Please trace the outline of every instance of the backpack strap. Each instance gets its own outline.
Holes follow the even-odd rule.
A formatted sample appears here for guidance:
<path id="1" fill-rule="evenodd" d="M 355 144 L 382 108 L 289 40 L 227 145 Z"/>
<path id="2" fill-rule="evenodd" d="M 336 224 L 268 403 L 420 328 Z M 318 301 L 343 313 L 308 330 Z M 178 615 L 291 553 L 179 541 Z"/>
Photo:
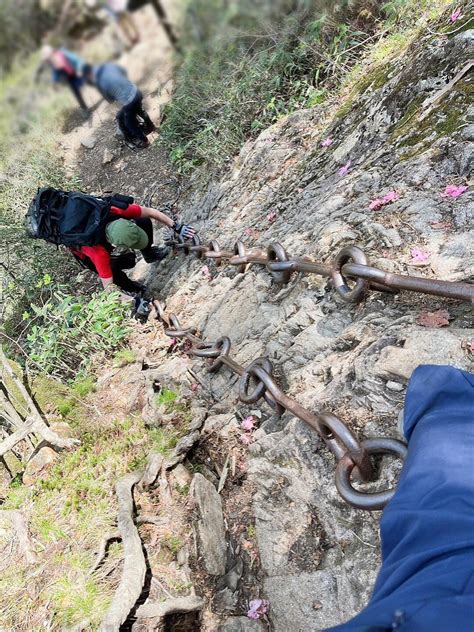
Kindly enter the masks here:
<path id="1" fill-rule="evenodd" d="M 115 193 L 110 198 L 110 206 L 114 206 L 123 210 L 126 210 L 131 203 L 135 202 L 133 197 Z"/>

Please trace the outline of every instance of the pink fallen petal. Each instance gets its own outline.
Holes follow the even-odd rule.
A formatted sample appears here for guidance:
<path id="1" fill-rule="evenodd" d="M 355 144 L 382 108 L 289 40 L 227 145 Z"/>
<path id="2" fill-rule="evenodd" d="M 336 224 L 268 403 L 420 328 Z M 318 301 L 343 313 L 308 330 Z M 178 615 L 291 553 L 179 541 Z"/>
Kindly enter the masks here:
<path id="1" fill-rule="evenodd" d="M 177 343 L 177 339 L 175 338 L 171 338 L 169 345 L 171 347 L 176 345 Z"/>
<path id="2" fill-rule="evenodd" d="M 249 445 L 253 440 L 253 438 L 251 434 L 241 434 L 240 437 L 241 442 L 245 445 Z"/>
<path id="3" fill-rule="evenodd" d="M 241 423 L 241 426 L 244 430 L 251 431 L 254 429 L 255 423 L 255 418 L 253 415 L 249 415 L 251 416 L 247 416 Z"/>
<path id="4" fill-rule="evenodd" d="M 191 390 L 194 392 L 196 392 L 198 388 L 198 384 L 196 383 L 192 383 L 191 386 Z"/>
<path id="5" fill-rule="evenodd" d="M 462 12 L 461 8 L 457 8 L 451 15 L 450 17 L 450 21 L 453 23 L 459 19 L 461 16 L 462 18 Z"/>
<path id="6" fill-rule="evenodd" d="M 338 170 L 338 175 L 342 177 L 343 176 L 347 175 L 352 164 L 352 162 L 350 159 L 345 165 Z"/>
<path id="7" fill-rule="evenodd" d="M 382 201 L 383 199 L 384 204 L 388 204 L 395 201 L 399 199 L 400 196 L 399 196 L 398 192 L 394 191 L 390 191 L 383 196 Z"/>
<path id="8" fill-rule="evenodd" d="M 417 247 L 411 249 L 411 252 L 412 260 L 416 262 L 420 262 L 420 263 L 428 261 L 430 257 L 430 253 Z"/>
<path id="9" fill-rule="evenodd" d="M 376 198 L 370 202 L 369 207 L 372 210 L 378 210 L 384 206 L 384 203 L 382 199 L 380 198 Z"/>
<path id="10" fill-rule="evenodd" d="M 464 185 L 447 185 L 442 195 L 444 197 L 448 197 L 457 198 L 468 190 L 468 187 Z"/>
<path id="11" fill-rule="evenodd" d="M 244 230 L 244 234 L 247 236 L 252 236 L 253 232 L 253 229 L 252 228 L 248 228 Z"/>
<path id="12" fill-rule="evenodd" d="M 203 266 L 201 271 L 204 277 L 211 279 L 211 274 L 208 266 L 206 265 L 204 266 Z"/>
<path id="13" fill-rule="evenodd" d="M 369 208 L 373 210 L 378 210 L 384 206 L 398 200 L 400 196 L 395 190 L 387 192 L 382 198 L 376 198 L 370 202 Z"/>
<path id="14" fill-rule="evenodd" d="M 321 146 L 324 147 L 328 147 L 332 145 L 334 141 L 330 138 L 328 138 L 321 142 Z"/>
<path id="15" fill-rule="evenodd" d="M 259 618 L 267 613 L 269 609 L 269 601 L 266 600 L 256 599 L 249 602 L 249 609 L 247 615 L 247 617 L 254 620 L 258 620 Z"/>
<path id="16" fill-rule="evenodd" d="M 276 212 L 270 212 L 267 216 L 267 220 L 271 223 L 275 220 L 277 216 Z"/>

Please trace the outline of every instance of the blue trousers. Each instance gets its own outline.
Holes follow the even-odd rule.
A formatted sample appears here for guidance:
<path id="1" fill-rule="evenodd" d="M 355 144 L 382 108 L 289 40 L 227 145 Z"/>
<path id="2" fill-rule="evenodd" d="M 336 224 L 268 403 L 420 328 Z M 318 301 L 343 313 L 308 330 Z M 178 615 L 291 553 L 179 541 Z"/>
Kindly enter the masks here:
<path id="1" fill-rule="evenodd" d="M 413 373 L 407 390 L 404 414 L 404 432 L 408 442 L 408 454 L 395 495 L 384 511 L 381 520 L 382 565 L 368 606 L 350 622 L 331 628 L 331 632 L 385 632 L 396 630 L 403 632 L 474 632 L 474 375 L 450 366 L 419 366 Z"/>

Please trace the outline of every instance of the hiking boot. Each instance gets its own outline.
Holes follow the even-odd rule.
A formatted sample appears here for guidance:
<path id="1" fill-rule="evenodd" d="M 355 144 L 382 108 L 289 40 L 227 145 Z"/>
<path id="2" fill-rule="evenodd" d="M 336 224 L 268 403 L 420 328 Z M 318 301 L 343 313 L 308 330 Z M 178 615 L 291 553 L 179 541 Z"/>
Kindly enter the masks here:
<path id="1" fill-rule="evenodd" d="M 117 124 L 117 126 L 114 135 L 116 139 L 122 140 L 126 137 L 125 136 L 123 132 Z"/>
<path id="2" fill-rule="evenodd" d="M 145 251 L 147 252 L 142 252 L 144 259 L 146 263 L 153 263 L 158 262 L 164 259 L 169 253 L 169 248 L 163 247 L 152 246 Z"/>
<path id="3" fill-rule="evenodd" d="M 136 139 L 133 141 L 135 148 L 139 149 L 143 149 L 148 147 L 150 144 L 150 142 L 146 139 L 140 140 L 142 139 Z"/>
<path id="4" fill-rule="evenodd" d="M 156 131 L 156 127 L 154 123 L 153 123 L 150 119 L 146 120 L 142 123 L 142 128 L 145 135 L 148 135 Z"/>

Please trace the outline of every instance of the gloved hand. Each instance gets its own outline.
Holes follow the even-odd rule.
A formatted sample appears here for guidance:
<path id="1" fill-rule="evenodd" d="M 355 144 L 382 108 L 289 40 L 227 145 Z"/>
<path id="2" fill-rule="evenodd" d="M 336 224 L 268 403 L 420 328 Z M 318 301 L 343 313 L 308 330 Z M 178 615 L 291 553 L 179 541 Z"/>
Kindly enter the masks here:
<path id="1" fill-rule="evenodd" d="M 172 227 L 175 234 L 179 235 L 185 239 L 192 239 L 196 233 L 196 230 L 191 226 L 186 224 L 175 222 L 174 226 Z"/>
<path id="2" fill-rule="evenodd" d="M 136 319 L 142 322 L 146 322 L 152 307 L 151 302 L 141 297 L 136 297 L 135 302 L 133 314 Z"/>

